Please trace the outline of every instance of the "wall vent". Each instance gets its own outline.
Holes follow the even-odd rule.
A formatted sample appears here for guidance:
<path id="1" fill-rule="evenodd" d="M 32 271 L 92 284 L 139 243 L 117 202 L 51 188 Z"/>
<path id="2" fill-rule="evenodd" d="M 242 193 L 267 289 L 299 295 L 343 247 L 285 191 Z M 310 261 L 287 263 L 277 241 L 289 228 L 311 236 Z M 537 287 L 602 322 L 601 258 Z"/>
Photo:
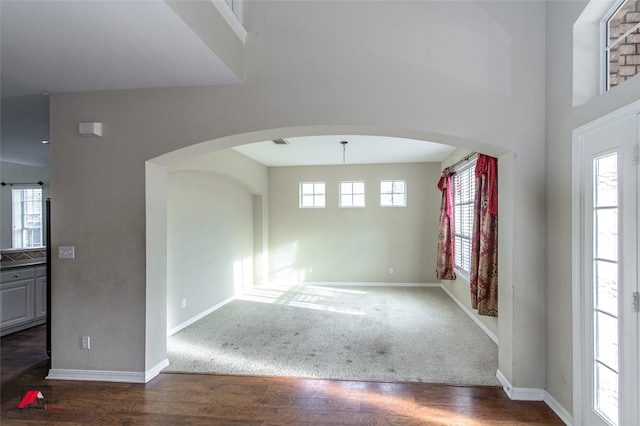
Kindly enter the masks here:
<path id="1" fill-rule="evenodd" d="M 274 144 L 279 145 L 286 145 L 290 143 L 286 140 L 281 138 L 282 139 L 274 139 L 273 142 Z"/>

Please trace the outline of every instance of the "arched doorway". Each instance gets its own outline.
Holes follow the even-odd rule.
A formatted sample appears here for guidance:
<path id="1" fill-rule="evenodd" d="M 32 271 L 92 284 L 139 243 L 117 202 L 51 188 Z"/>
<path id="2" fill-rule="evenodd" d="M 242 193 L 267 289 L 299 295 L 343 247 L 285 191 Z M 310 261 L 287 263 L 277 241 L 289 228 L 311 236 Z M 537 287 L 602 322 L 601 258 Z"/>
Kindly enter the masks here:
<path id="1" fill-rule="evenodd" d="M 480 150 L 496 155 L 501 155 L 500 151 L 493 147 L 487 147 L 474 141 L 462 140 L 441 135 L 426 134 L 418 135 L 413 132 L 385 132 L 375 128 L 346 128 L 342 126 L 317 127 L 310 128 L 278 129 L 239 135 L 231 137 L 208 141 L 172 152 L 147 162 L 147 200 L 148 212 L 153 211 L 153 217 L 147 216 L 147 265 L 154 265 L 159 268 L 154 271 L 147 269 L 147 294 L 166 294 L 166 237 L 166 214 L 158 213 L 159 208 L 166 204 L 166 192 L 167 170 L 175 163 L 197 155 L 201 155 L 208 152 L 217 152 L 230 147 L 295 135 L 318 135 L 332 133 L 384 134 L 402 137 L 419 137 L 423 140 L 442 141 L 456 146 Z M 154 330 L 158 338 L 165 338 L 164 344 L 153 345 L 151 341 L 147 342 L 147 355 L 149 356 L 149 349 L 155 347 L 158 353 L 154 355 L 166 356 L 166 330 L 167 326 L 166 309 L 166 299 L 163 313 L 162 301 L 150 299 L 148 295 L 147 300 L 147 319 L 155 317 L 155 325 L 163 324 L 164 330 L 159 326 Z M 165 230 L 161 229 L 164 222 Z M 150 209 L 151 204 L 156 207 Z"/>

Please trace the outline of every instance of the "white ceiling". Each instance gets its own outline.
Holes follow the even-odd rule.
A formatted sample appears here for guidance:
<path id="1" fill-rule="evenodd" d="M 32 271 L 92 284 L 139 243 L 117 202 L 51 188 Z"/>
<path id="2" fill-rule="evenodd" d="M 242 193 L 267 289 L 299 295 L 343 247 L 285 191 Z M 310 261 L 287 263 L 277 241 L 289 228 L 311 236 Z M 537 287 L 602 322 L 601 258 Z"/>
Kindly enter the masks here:
<path id="1" fill-rule="evenodd" d="M 441 162 L 456 148 L 446 145 L 418 140 L 376 136 L 348 135 L 325 135 L 304 137 L 286 138 L 289 144 L 285 145 L 276 145 L 272 141 L 268 141 L 235 147 L 235 150 L 267 166 L 324 165 L 330 165 L 343 164 L 343 145 L 339 142 L 347 141 L 344 159 L 346 164 L 404 163 L 423 162 Z"/>
<path id="2" fill-rule="evenodd" d="M 44 92 L 65 92 L 138 88 L 229 84 L 240 83 L 239 79 L 164 1 L 1 1 L 1 73 L 2 98 L 38 94 Z"/>
<path id="3" fill-rule="evenodd" d="M 49 138 L 48 98 L 44 93 L 208 85 L 239 84 L 240 80 L 163 0 L 139 1 L 22 1 L 0 0 L 0 61 L 1 65 L 0 94 L 2 99 L 1 148 L 0 153 L 3 161 L 36 166 L 49 166 L 49 146 L 41 143 Z"/>

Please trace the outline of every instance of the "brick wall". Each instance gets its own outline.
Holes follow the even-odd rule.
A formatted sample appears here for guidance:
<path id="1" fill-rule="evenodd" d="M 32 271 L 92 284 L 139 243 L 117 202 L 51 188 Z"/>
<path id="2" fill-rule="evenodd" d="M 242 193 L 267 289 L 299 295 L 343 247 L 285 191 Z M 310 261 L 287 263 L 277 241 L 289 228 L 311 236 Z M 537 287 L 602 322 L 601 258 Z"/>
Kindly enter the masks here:
<path id="1" fill-rule="evenodd" d="M 636 29 L 624 39 L 610 49 L 609 60 L 609 88 L 616 86 L 624 81 L 640 72 L 640 29 Z M 609 23 L 609 43 L 612 43 L 638 23 L 640 20 L 640 0 L 627 0 L 623 6 L 611 19 Z"/>

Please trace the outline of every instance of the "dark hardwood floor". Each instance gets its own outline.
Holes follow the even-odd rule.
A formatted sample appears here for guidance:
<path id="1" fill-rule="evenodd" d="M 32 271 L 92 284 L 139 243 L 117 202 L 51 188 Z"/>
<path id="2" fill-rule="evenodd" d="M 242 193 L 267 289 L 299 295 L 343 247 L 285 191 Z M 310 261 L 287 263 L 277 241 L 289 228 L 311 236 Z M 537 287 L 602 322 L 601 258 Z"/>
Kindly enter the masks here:
<path id="1" fill-rule="evenodd" d="M 163 425 L 446 425 L 563 425 L 560 419 L 542 402 L 510 401 L 501 388 L 452 386 L 415 383 L 390 383 L 318 380 L 265 377 L 252 377 L 180 374 L 162 374 L 145 384 L 44 380 L 50 366 L 45 350 L 44 325 L 2 338 L 0 366 L 2 374 L 0 424 L 121 425 L 138 424 Z M 28 390 L 37 390 L 41 392 L 46 404 L 35 403 L 23 409 L 17 407 Z"/>

